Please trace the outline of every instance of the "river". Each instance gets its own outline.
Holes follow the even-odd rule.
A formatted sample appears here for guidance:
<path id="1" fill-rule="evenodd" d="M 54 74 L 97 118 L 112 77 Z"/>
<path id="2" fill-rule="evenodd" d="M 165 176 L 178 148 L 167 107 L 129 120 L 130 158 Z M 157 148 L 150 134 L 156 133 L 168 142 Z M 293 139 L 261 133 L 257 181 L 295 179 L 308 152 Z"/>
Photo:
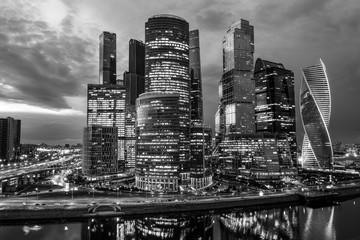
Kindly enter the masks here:
<path id="1" fill-rule="evenodd" d="M 164 215 L 102 219 L 92 219 L 77 221 L 64 220 L 60 222 L 40 222 L 18 223 L 20 225 L 0 225 L 0 240 L 6 239 L 19 240 L 23 239 L 34 240 L 71 240 L 80 239 L 84 240 L 121 239 L 222 239 L 230 240 L 235 239 L 276 239 L 333 240 L 360 239 L 360 198 L 352 200 L 343 202 L 338 206 L 324 207 L 315 209 L 299 206 L 289 206 L 273 209 L 238 209 L 216 212 L 197 212 L 190 214 Z"/>

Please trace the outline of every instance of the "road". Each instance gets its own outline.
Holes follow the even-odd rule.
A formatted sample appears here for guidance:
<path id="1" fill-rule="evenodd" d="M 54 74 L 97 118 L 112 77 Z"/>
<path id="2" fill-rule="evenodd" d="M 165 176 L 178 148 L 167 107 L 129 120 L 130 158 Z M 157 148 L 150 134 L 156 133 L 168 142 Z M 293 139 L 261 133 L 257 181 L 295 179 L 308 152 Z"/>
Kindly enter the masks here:
<path id="1" fill-rule="evenodd" d="M 59 164 L 63 164 L 67 162 L 71 161 L 76 157 L 79 155 L 77 154 L 67 158 L 64 157 L 59 159 L 48 161 L 38 163 L 26 166 L 18 166 L 14 168 L 0 171 L 0 180 L 9 178 L 21 175 L 27 174 L 40 170 L 48 168 L 50 168 L 55 165 Z"/>

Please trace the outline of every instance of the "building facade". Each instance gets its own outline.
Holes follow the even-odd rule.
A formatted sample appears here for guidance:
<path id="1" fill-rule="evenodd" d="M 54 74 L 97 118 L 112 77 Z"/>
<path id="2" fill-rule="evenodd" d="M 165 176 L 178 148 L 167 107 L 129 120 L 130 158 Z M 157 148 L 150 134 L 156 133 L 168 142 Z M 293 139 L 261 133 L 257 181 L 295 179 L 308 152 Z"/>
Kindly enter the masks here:
<path id="1" fill-rule="evenodd" d="M 191 83 L 190 104 L 191 113 L 190 115 L 191 123 L 197 123 L 201 124 L 203 121 L 203 106 L 202 87 L 201 68 L 200 53 L 200 49 L 199 30 L 193 30 L 189 32 L 189 50 L 190 72 Z"/>
<path id="2" fill-rule="evenodd" d="M 211 162 L 210 164 L 211 148 L 212 130 L 210 126 L 196 123 L 192 123 L 190 130 L 190 148 L 191 152 L 190 171 L 190 186 L 196 189 L 202 188 L 212 183 Z"/>
<path id="3" fill-rule="evenodd" d="M 144 93 L 145 89 L 145 44 L 142 42 L 137 40 L 131 39 L 129 42 L 129 71 L 124 73 L 124 79 L 126 91 L 126 105 L 125 128 L 125 166 L 126 170 L 131 171 L 135 169 L 135 147 L 136 137 L 135 133 L 136 115 L 136 100 L 140 94 Z"/>
<path id="4" fill-rule="evenodd" d="M 118 165 L 116 169 L 120 172 L 125 171 L 125 110 L 126 90 L 124 86 L 114 85 L 110 85 L 88 84 L 87 112 L 87 126 L 95 125 L 107 127 L 116 127 L 117 129 L 118 145 L 116 150 L 118 159 Z"/>
<path id="5" fill-rule="evenodd" d="M 248 21 L 241 19 L 232 24 L 229 28 L 223 40 L 223 74 L 219 86 L 219 96 L 220 100 L 215 122 L 215 130 L 218 135 L 223 135 L 231 132 L 246 133 L 255 133 L 254 105 L 255 101 L 255 83 L 252 78 L 253 76 L 253 64 L 254 42 L 254 28 Z"/>
<path id="6" fill-rule="evenodd" d="M 300 92 L 300 111 L 302 122 L 305 132 L 302 149 L 302 164 L 303 168 L 329 169 L 333 169 L 333 152 L 329 129 L 329 125 L 331 112 L 331 99 L 329 82 L 325 65 L 320 58 L 319 61 L 314 65 L 302 69 L 303 77 Z"/>
<path id="7" fill-rule="evenodd" d="M 99 37 L 99 83 L 102 84 L 116 84 L 116 35 L 117 34 L 104 31 Z"/>
<path id="8" fill-rule="evenodd" d="M 17 162 L 20 154 L 20 147 L 21 125 L 21 120 L 17 120 L 13 118 L 9 117 L 5 118 L 0 118 L 0 165 L 6 165 L 12 162 Z"/>
<path id="9" fill-rule="evenodd" d="M 149 92 L 141 95 L 137 100 L 137 122 L 136 126 L 137 130 L 136 151 L 136 174 L 135 181 L 138 188 L 146 190 L 171 191 L 177 191 L 180 183 L 180 161 L 182 152 L 180 147 L 182 127 L 181 129 L 180 96 L 179 94 L 173 94 L 158 92 Z"/>
<path id="10" fill-rule="evenodd" d="M 178 139 L 177 143 L 179 160 L 178 164 L 180 177 L 178 181 L 182 180 L 187 181 L 189 176 L 190 168 L 190 93 L 189 54 L 189 24 L 183 19 L 178 16 L 164 14 L 151 17 L 145 24 L 145 92 L 152 93 L 170 94 L 171 95 L 175 94 L 179 95 L 178 105 L 179 123 L 173 122 L 174 126 L 163 125 L 158 127 L 161 132 L 162 128 L 167 129 L 178 129 L 177 135 Z M 167 188 L 172 190 L 179 186 L 179 182 L 173 182 Z M 158 149 L 160 154 L 163 150 L 163 155 L 167 155 L 169 150 L 163 149 Z M 141 135 L 143 130 L 146 133 L 147 129 L 140 129 L 137 133 Z M 136 161 L 139 161 L 140 153 L 136 152 Z M 173 169 L 164 170 L 164 175 L 168 170 L 169 174 Z M 168 109 L 162 109 L 165 113 L 168 112 Z M 173 110 L 169 110 L 172 115 Z M 139 111 L 137 117 L 139 118 Z"/>
<path id="11" fill-rule="evenodd" d="M 284 65 L 280 63 L 276 63 L 258 58 L 255 64 L 254 75 L 255 83 L 256 105 L 255 109 L 256 125 L 256 133 L 277 133 L 279 137 L 286 133 L 291 150 L 291 161 L 282 164 L 283 167 L 289 167 L 296 166 L 297 162 L 296 122 L 295 112 L 294 75 L 292 71 L 285 69 Z"/>
<path id="12" fill-rule="evenodd" d="M 96 125 L 92 125 L 84 128 L 83 156 L 82 163 L 82 170 L 84 175 L 90 177 L 95 177 L 112 174 L 116 174 L 118 172 L 117 147 L 118 143 L 117 132 L 118 131 L 117 127 L 108 127 Z"/>

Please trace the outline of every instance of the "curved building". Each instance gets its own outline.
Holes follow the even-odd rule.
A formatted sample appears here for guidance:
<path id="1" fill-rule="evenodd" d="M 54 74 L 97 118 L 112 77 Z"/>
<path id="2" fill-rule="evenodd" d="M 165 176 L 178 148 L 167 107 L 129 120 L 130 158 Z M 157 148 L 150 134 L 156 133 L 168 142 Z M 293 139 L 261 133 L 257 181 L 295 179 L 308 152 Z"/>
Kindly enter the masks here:
<path id="1" fill-rule="evenodd" d="M 331 110 L 331 100 L 329 83 L 325 66 L 321 59 L 319 59 L 318 63 L 313 66 L 307 67 L 302 69 L 303 77 L 300 92 L 300 113 L 305 132 L 302 149 L 303 167 L 306 168 L 327 169 L 332 168 L 332 160 L 333 154 L 330 136 L 328 128 L 329 126 Z"/>
<path id="2" fill-rule="evenodd" d="M 182 176 L 186 179 L 190 170 L 189 162 L 190 154 L 190 91 L 189 56 L 189 26 L 188 22 L 181 18 L 173 15 L 163 14 L 151 16 L 145 24 L 145 92 L 160 92 L 163 94 L 179 94 L 179 103 L 178 112 L 179 116 L 178 134 L 179 138 L 178 147 L 179 147 L 180 169 Z"/>
<path id="3" fill-rule="evenodd" d="M 154 92 L 141 94 L 137 100 L 137 118 L 136 129 L 137 133 L 136 148 L 136 174 L 135 181 L 138 188 L 146 190 L 171 191 L 177 191 L 179 186 L 180 170 L 180 158 L 181 154 L 179 142 L 180 142 L 180 125 L 181 117 L 179 109 L 179 94 L 166 94 L 159 92 Z"/>

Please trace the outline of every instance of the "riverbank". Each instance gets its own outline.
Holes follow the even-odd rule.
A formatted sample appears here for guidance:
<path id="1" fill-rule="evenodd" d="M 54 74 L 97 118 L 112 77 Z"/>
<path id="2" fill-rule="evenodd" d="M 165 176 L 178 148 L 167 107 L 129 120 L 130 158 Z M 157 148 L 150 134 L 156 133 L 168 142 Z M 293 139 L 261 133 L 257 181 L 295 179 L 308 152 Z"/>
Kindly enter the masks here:
<path id="1" fill-rule="evenodd" d="M 118 205 L 118 209 L 113 208 L 114 203 L 110 200 L 106 201 L 99 201 L 90 206 L 102 206 L 95 211 L 89 213 L 89 208 L 88 204 L 76 204 L 54 205 L 46 203 L 43 205 L 36 205 L 32 203 L 25 206 L 20 204 L 6 208 L 4 207 L 0 208 L 0 224 L 6 222 L 15 222 L 19 220 L 52 219 L 82 219 L 96 217 L 114 217 L 140 215 L 159 214 L 199 211 L 219 210 L 235 208 L 268 208 L 287 205 L 300 205 L 304 204 L 304 194 L 298 193 L 278 193 L 269 195 L 257 196 L 232 197 L 222 198 L 212 198 L 178 201 L 163 201 L 149 202 L 141 201 L 136 202 L 120 201 Z M 360 184 L 352 184 L 343 186 L 334 187 L 331 191 L 334 200 L 339 201 L 354 198 L 360 195 Z M 319 202 L 327 198 L 326 194 L 320 195 Z"/>

